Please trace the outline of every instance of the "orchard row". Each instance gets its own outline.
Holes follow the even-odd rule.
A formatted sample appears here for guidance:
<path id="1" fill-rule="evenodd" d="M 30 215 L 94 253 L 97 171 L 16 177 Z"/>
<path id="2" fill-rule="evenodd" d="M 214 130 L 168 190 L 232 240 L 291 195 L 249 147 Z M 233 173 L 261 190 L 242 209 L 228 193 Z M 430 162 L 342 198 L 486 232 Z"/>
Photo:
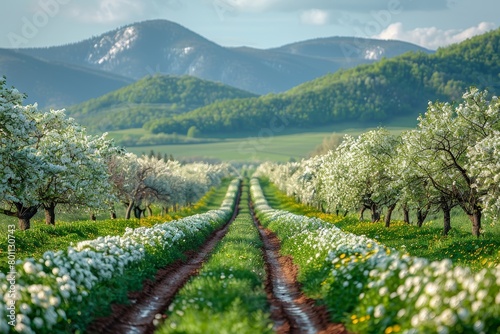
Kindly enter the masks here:
<path id="1" fill-rule="evenodd" d="M 335 226 L 320 219 L 293 214 L 287 211 L 274 209 L 269 206 L 257 179 L 251 179 L 251 194 L 256 213 L 262 225 L 275 233 L 281 242 L 281 253 L 292 257 L 294 262 L 299 268 L 299 281 L 305 294 L 327 307 L 332 321 L 344 323 L 351 333 L 496 333 L 500 328 L 500 267 L 484 269 L 475 274 L 468 268 L 453 266 L 450 260 L 432 261 L 399 253 L 365 236 L 360 236 L 345 232 Z"/>
<path id="2" fill-rule="evenodd" d="M 30 228 L 30 220 L 41 207 L 45 210 L 46 223 L 55 224 L 55 209 L 57 205 L 71 207 L 86 208 L 93 211 L 100 210 L 108 210 L 114 215 L 116 202 L 125 205 L 127 219 L 133 213 L 138 217 L 154 203 L 166 208 L 194 203 L 211 187 L 219 184 L 221 178 L 229 174 L 229 164 L 213 165 L 201 163 L 183 165 L 175 161 L 166 161 L 152 157 L 138 157 L 114 145 L 106 136 L 92 136 L 72 119 L 65 116 L 64 110 L 39 111 L 36 105 L 22 105 L 24 96 L 15 89 L 7 87 L 4 77 L 0 82 L 0 213 L 19 218 L 19 229 L 25 230 Z"/>
<path id="3" fill-rule="evenodd" d="M 258 168 L 257 175 L 268 177 L 282 191 L 303 203 L 337 214 L 360 210 L 361 216 L 366 209 L 371 211 L 372 221 L 381 220 L 381 210 L 386 210 L 385 223 L 389 226 L 393 210 L 399 205 L 404 213 L 405 220 L 409 222 L 409 210 L 415 210 L 419 227 L 423 223 L 428 213 L 434 210 L 441 210 L 444 214 L 444 235 L 450 230 L 450 211 L 455 207 L 460 207 L 471 218 L 473 235 L 479 236 L 482 228 L 481 219 L 485 213 L 496 219 L 500 211 L 500 102 L 496 96 L 489 98 L 487 92 L 472 88 L 464 94 L 461 103 L 454 104 L 437 102 L 429 103 L 427 112 L 418 118 L 419 123 L 416 129 L 406 131 L 396 136 L 381 128 L 363 133 L 359 137 L 345 136 L 340 145 L 326 154 L 318 156 L 296 163 L 281 164 L 265 163 Z"/>
<path id="4" fill-rule="evenodd" d="M 218 209 L 162 224 L 157 224 L 150 228 L 142 227 L 127 230 L 123 235 L 99 237 L 93 240 L 83 241 L 62 250 L 45 252 L 40 259 L 30 258 L 16 261 L 15 271 L 7 274 L 0 273 L 0 313 L 0 333 L 55 333 L 83 331 L 91 319 L 101 315 L 95 310 L 96 305 L 103 304 L 108 306 L 117 299 L 113 291 L 135 279 L 140 282 L 158 269 L 183 257 L 184 252 L 197 249 L 216 230 L 226 223 L 232 215 L 236 203 L 240 180 L 235 178 L 229 186 L 223 201 Z M 9 281 L 14 281 L 14 289 L 10 289 Z"/>

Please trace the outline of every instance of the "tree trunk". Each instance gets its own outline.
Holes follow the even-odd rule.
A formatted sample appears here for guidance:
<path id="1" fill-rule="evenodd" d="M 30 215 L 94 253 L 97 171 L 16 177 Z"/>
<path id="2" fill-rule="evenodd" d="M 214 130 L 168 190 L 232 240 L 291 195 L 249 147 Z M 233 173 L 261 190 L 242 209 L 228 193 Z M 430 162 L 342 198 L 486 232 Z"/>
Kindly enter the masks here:
<path id="1" fill-rule="evenodd" d="M 54 203 L 50 203 L 46 205 L 46 204 L 43 205 L 45 212 L 45 221 L 47 225 L 55 225 L 55 210 L 56 204 Z"/>
<path id="2" fill-rule="evenodd" d="M 24 218 L 18 217 L 18 225 L 20 230 L 26 230 L 30 229 L 30 218 Z"/>
<path id="3" fill-rule="evenodd" d="M 35 215 L 38 209 L 38 206 L 24 207 L 24 205 L 20 203 L 15 203 L 15 205 L 17 209 L 16 216 L 18 219 L 19 229 L 22 230 L 28 230 L 30 227 L 30 222 L 31 218 Z"/>
<path id="4" fill-rule="evenodd" d="M 475 205 L 473 213 L 469 217 L 472 223 L 472 235 L 476 237 L 480 236 L 482 212 L 480 208 L 476 206 Z"/>
<path id="5" fill-rule="evenodd" d="M 421 227 L 425 221 L 426 218 L 430 211 L 430 204 L 427 204 L 425 208 L 426 209 L 419 208 L 417 211 L 417 223 L 418 227 Z M 450 208 L 449 208 L 450 210 L 452 209 Z"/>
<path id="6" fill-rule="evenodd" d="M 131 213 L 134 206 L 134 202 L 132 200 L 128 205 L 125 216 L 125 219 L 130 219 L 131 217 Z"/>
<path id="7" fill-rule="evenodd" d="M 142 209 L 138 206 L 134 206 L 134 214 L 135 218 L 136 218 L 140 219 L 142 215 L 143 216 L 144 216 L 145 208 L 144 210 Z"/>
<path id="8" fill-rule="evenodd" d="M 147 206 L 148 215 L 151 216 L 153 216 L 153 212 L 151 207 L 149 206 Z"/>
<path id="9" fill-rule="evenodd" d="M 403 206 L 403 213 L 404 217 L 403 219 L 405 223 L 410 224 L 409 210 L 407 206 L 405 206 L 407 205 Z"/>
<path id="10" fill-rule="evenodd" d="M 360 211 L 359 218 L 360 222 L 362 220 L 364 220 L 364 213 L 367 208 L 364 206 L 363 205 Z"/>
<path id="11" fill-rule="evenodd" d="M 164 206 L 163 208 L 162 206 L 162 215 L 164 215 L 168 214 L 169 211 L 169 207 L 168 206 Z"/>
<path id="12" fill-rule="evenodd" d="M 110 209 L 110 219 L 116 219 L 117 217 L 115 207 L 113 204 Z"/>
<path id="13" fill-rule="evenodd" d="M 371 208 L 371 216 L 372 222 L 378 222 L 380 219 L 380 212 L 379 214 L 378 209 L 376 205 L 377 204 L 372 204 L 370 210 Z"/>
<path id="14" fill-rule="evenodd" d="M 387 212 L 385 218 L 385 227 L 390 227 L 390 223 L 392 214 L 396 206 L 396 204 L 393 204 L 388 207 Z"/>
<path id="15" fill-rule="evenodd" d="M 417 211 L 417 225 L 418 227 L 422 227 L 423 223 L 425 219 L 423 216 L 422 209 L 418 208 Z"/>
<path id="16" fill-rule="evenodd" d="M 8 216 L 18 218 L 18 224 L 20 230 L 28 230 L 30 227 L 30 220 L 36 213 L 39 207 L 35 206 L 26 208 L 22 203 L 14 203 L 15 207 L 16 207 L 16 211 L 12 211 L 0 208 L 0 213 L 4 214 Z"/>
<path id="17" fill-rule="evenodd" d="M 451 229 L 451 210 L 447 202 L 442 202 L 441 206 L 443 211 L 444 216 L 443 221 L 443 235 L 447 237 L 448 233 Z"/>

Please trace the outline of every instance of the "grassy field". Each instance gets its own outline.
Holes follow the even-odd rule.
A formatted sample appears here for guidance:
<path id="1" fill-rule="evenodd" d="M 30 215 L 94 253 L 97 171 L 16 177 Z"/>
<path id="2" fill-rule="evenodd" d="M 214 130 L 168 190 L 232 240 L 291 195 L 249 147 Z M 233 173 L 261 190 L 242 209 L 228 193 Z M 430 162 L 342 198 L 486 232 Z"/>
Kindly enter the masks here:
<path id="1" fill-rule="evenodd" d="M 219 136 L 219 142 L 198 144 L 184 144 L 153 146 L 146 146 L 126 147 L 128 151 L 138 154 L 147 153 L 153 150 L 162 154 L 171 154 L 177 159 L 197 158 L 202 159 L 217 159 L 222 161 L 253 162 L 271 161 L 280 162 L 285 162 L 291 159 L 299 160 L 308 157 L 309 153 L 322 143 L 323 139 L 329 137 L 332 133 L 358 135 L 376 127 L 367 127 L 362 124 L 350 123 L 341 124 L 310 129 L 299 129 L 295 128 L 285 129 L 279 132 L 274 132 L 267 128 L 257 130 L 257 135 L 247 133 L 233 134 L 229 137 Z M 416 124 L 415 117 L 405 118 L 385 124 L 381 124 L 394 134 L 412 128 Z M 128 134 L 145 134 L 143 129 L 131 129 L 112 132 L 108 135 L 113 138 L 121 138 Z"/>

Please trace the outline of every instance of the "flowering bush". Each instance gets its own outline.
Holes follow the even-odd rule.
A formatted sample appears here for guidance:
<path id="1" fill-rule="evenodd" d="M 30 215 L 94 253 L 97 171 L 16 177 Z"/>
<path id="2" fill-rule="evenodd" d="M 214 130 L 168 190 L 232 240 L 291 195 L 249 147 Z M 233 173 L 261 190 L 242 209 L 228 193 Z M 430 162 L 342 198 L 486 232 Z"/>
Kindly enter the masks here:
<path id="1" fill-rule="evenodd" d="M 73 307 L 81 310 L 85 307 L 83 301 L 92 294 L 97 286 L 111 281 L 132 266 L 161 257 L 170 257 L 200 244 L 211 232 L 225 223 L 231 217 L 240 180 L 234 180 L 229 187 L 223 203 L 219 209 L 147 228 L 127 229 L 123 236 L 108 236 L 81 242 L 63 251 L 45 252 L 42 258 L 37 260 L 30 258 L 16 263 L 15 290 L 11 289 L 6 280 L 11 275 L 0 274 L 0 318 L 0 333 L 52 333 L 60 331 L 79 319 L 70 319 L 66 316 Z M 15 305 L 15 310 L 11 313 L 11 305 Z"/>
<path id="2" fill-rule="evenodd" d="M 309 295 L 327 305 L 333 320 L 342 321 L 355 333 L 452 333 L 456 332 L 471 333 L 496 333 L 500 328 L 500 267 L 485 269 L 475 274 L 468 269 L 452 265 L 450 260 L 431 262 L 427 260 L 398 253 L 366 237 L 343 232 L 338 228 L 319 219 L 296 215 L 269 207 L 256 178 L 251 183 L 251 193 L 261 223 L 275 232 L 282 242 L 282 251 L 291 255 L 300 268 L 300 280 Z"/>

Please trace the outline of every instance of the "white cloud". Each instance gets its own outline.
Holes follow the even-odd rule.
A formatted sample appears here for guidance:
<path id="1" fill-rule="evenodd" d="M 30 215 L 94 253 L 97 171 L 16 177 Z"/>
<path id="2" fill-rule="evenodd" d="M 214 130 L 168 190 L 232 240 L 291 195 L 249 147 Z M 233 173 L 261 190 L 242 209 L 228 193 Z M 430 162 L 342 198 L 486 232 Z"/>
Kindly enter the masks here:
<path id="1" fill-rule="evenodd" d="M 305 11 L 300 15 L 300 19 L 302 23 L 313 25 L 324 25 L 328 23 L 329 21 L 329 16 L 328 12 L 323 10 L 317 9 L 311 9 L 306 11 Z"/>
<path id="2" fill-rule="evenodd" d="M 379 34 L 371 37 L 382 39 L 388 39 L 401 40 L 416 44 L 434 50 L 438 48 L 463 41 L 469 38 L 486 32 L 496 28 L 495 23 L 486 22 L 482 22 L 475 26 L 464 29 L 454 29 L 444 30 L 433 27 L 418 28 L 411 30 L 405 30 L 401 21 L 390 25 Z"/>
<path id="3" fill-rule="evenodd" d="M 217 6 L 231 9 L 242 12 L 265 12 L 272 8 L 283 0 L 207 0 Z"/>
<path id="4" fill-rule="evenodd" d="M 229 8 L 233 8 L 239 11 L 248 12 L 285 11 L 283 12 L 296 11 L 305 11 L 311 8 L 318 8 L 326 10 L 344 10 L 356 12 L 365 12 L 368 10 L 387 9 L 388 5 L 388 0 L 297 0 L 203 0 L 206 2 L 215 2 L 221 5 Z M 458 0 L 421 0 L 417 1 L 409 0 L 399 0 L 400 4 L 407 10 L 440 10 L 445 9 L 448 2 Z"/>
<path id="5" fill-rule="evenodd" d="M 83 6 L 78 3 L 73 3 L 69 10 L 70 15 L 74 18 L 82 22 L 99 23 L 123 22 L 132 19 L 143 12 L 143 6 L 141 2 L 130 0 L 99 0 L 95 1 L 87 1 Z"/>

